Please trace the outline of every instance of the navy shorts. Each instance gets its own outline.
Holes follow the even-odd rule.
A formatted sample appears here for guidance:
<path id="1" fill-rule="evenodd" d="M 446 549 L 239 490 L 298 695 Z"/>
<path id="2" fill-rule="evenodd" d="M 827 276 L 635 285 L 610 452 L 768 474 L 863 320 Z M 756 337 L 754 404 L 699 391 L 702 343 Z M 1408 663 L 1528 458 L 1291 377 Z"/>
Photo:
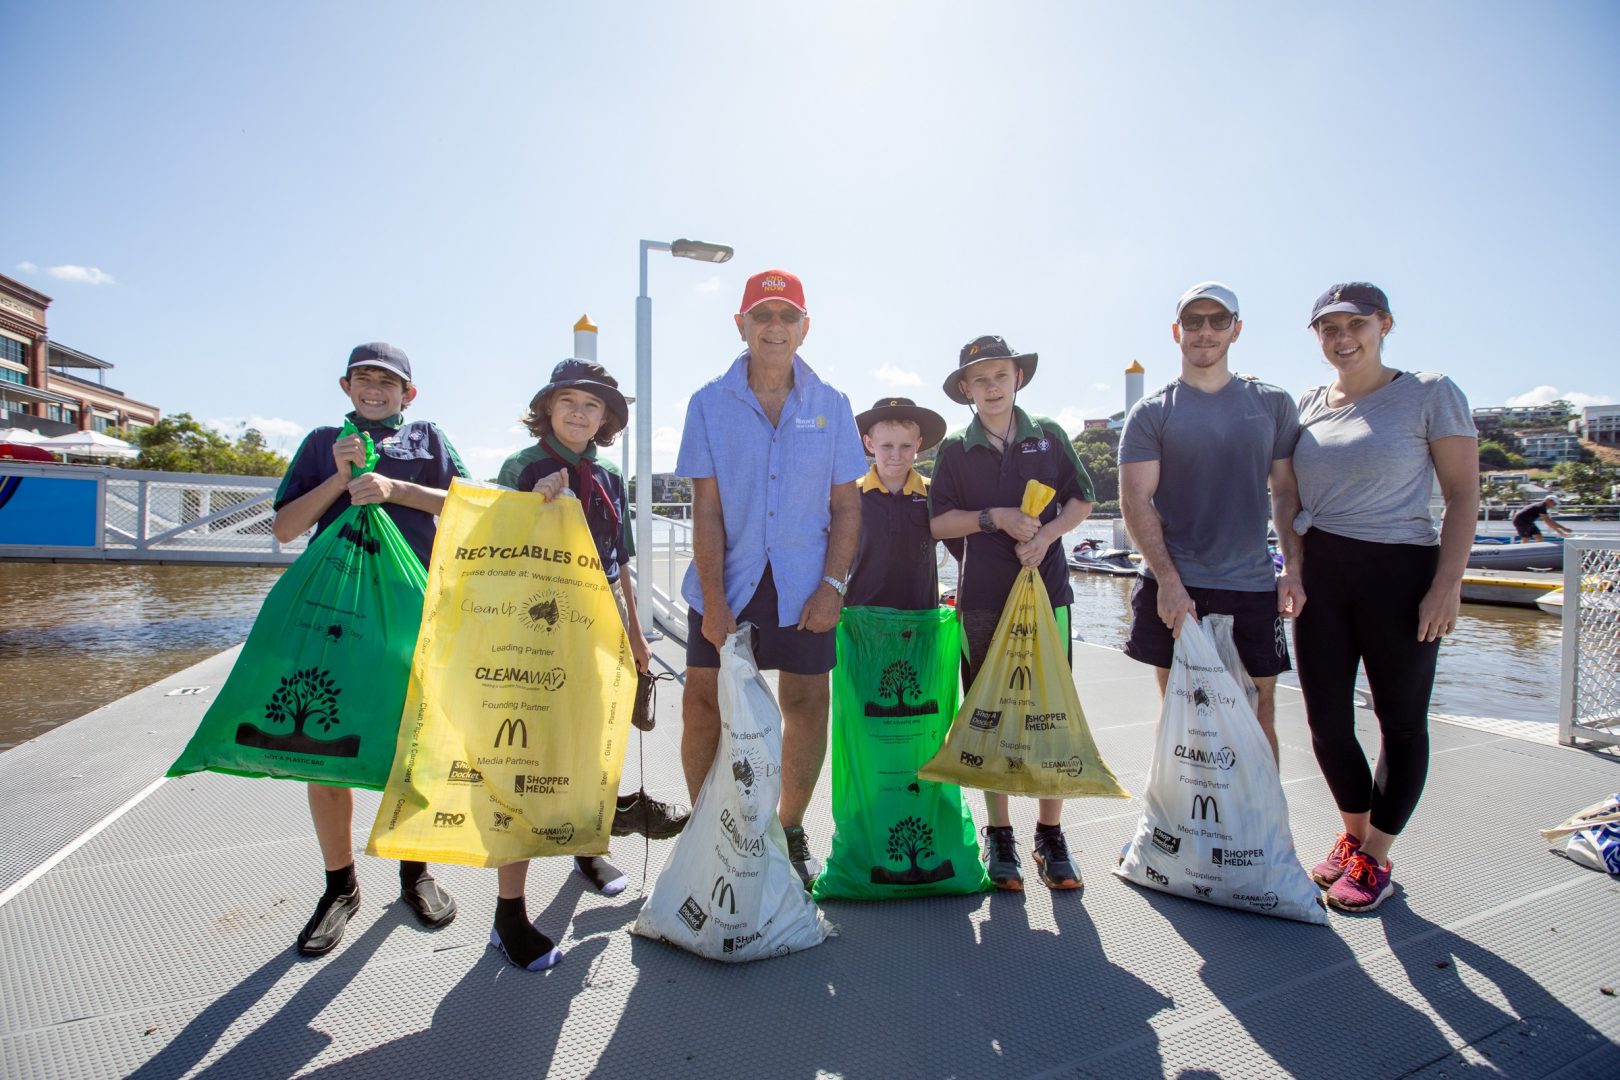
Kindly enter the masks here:
<path id="1" fill-rule="evenodd" d="M 778 595 L 771 568 L 768 563 L 763 577 L 753 596 L 735 617 L 739 624 L 748 622 L 753 624 L 752 645 L 756 666 L 761 670 L 773 670 L 802 675 L 819 675 L 829 673 L 836 664 L 836 629 L 818 633 L 798 629 L 796 625 L 778 626 Z M 717 649 L 702 633 L 702 614 L 692 607 L 688 615 L 688 634 L 686 646 L 686 667 L 718 668 L 721 663 Z"/>
<path id="2" fill-rule="evenodd" d="M 1269 678 L 1291 668 L 1284 622 L 1277 612 L 1276 591 L 1254 592 L 1189 587 L 1187 591 L 1195 603 L 1197 615 L 1221 614 L 1233 616 L 1233 636 L 1238 655 L 1251 678 Z M 1131 596 L 1132 620 L 1124 652 L 1133 659 L 1164 669 L 1172 668 L 1174 638 L 1157 613 L 1157 581 L 1144 575 L 1138 579 Z"/>

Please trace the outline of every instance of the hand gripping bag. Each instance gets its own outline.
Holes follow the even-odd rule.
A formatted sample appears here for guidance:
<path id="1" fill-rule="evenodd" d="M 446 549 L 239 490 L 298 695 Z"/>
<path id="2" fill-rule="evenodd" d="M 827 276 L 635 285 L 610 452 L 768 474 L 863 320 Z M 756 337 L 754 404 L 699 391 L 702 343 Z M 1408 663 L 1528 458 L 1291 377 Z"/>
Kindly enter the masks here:
<path id="1" fill-rule="evenodd" d="M 784 833 L 777 816 L 781 761 L 781 714 L 754 661 L 749 643 L 751 624 L 744 624 L 721 646 L 718 688 L 721 723 L 716 756 L 696 799 L 689 819 L 631 930 L 638 935 L 662 939 L 701 956 L 728 962 L 741 962 L 784 955 L 819 945 L 832 930 L 802 885 L 789 860 Z"/>
<path id="2" fill-rule="evenodd" d="M 393 754 L 422 607 L 425 574 L 417 558 L 381 504 L 349 507 L 322 531 L 271 588 L 227 680 L 168 775 L 175 776 L 206 770 L 376 789 L 383 786 Z M 368 459 L 364 467 L 351 467 L 355 477 L 373 469 L 378 456 L 368 434 L 363 435 Z M 358 434 L 352 423 L 346 423 L 339 438 Z"/>
<path id="3" fill-rule="evenodd" d="M 393 763 L 367 849 L 369 854 L 398 859 L 494 866 L 545 855 L 606 852 L 636 683 L 635 671 L 618 610 L 577 499 L 568 496 L 548 503 L 541 495 L 454 480 L 442 512 L 429 573 L 426 603 Z"/>
<path id="4" fill-rule="evenodd" d="M 838 663 L 833 671 L 831 730 L 832 799 L 835 826 L 830 855 L 814 886 L 815 899 L 880 899 L 980 892 L 992 887 L 979 856 L 974 824 L 959 786 L 919 779 L 917 771 L 938 746 L 957 708 L 959 629 L 952 609 L 900 610 L 876 607 L 845 609 L 837 628 Z"/>
<path id="5" fill-rule="evenodd" d="M 1134 839 L 1114 872 L 1126 880 L 1180 896 L 1247 911 L 1324 925 L 1328 921 L 1319 892 L 1298 861 L 1288 821 L 1286 801 L 1272 752 L 1249 703 L 1246 684 L 1250 682 L 1231 642 L 1231 616 L 1209 615 L 1200 623 L 1187 618 L 1176 643 L 1144 798 L 1146 805 Z"/>
<path id="6" fill-rule="evenodd" d="M 918 773 L 921 778 L 1015 795 L 1060 798 L 1091 795 L 1130 798 L 1100 756 L 1084 716 L 1067 659 L 1067 645 L 1059 629 L 1046 590 L 1034 567 L 1020 570 L 993 635 L 985 661 L 966 696 L 941 747 Z M 1055 492 L 1031 479 L 1027 485 L 1022 507 L 1025 513 L 1037 517 Z"/>

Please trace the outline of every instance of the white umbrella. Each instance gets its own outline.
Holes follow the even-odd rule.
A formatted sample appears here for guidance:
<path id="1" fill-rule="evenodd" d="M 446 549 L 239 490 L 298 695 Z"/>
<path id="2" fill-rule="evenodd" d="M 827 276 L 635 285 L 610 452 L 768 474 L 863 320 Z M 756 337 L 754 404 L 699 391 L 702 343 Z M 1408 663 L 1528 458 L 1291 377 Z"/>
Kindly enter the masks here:
<path id="1" fill-rule="evenodd" d="M 42 440 L 37 445 L 52 451 L 79 456 L 114 458 L 132 458 L 139 455 L 139 450 L 131 444 L 96 431 L 79 431 Z"/>
<path id="2" fill-rule="evenodd" d="M 44 441 L 46 437 L 28 429 L 9 427 L 0 429 L 0 443 L 10 443 L 18 445 L 32 445 Z"/>

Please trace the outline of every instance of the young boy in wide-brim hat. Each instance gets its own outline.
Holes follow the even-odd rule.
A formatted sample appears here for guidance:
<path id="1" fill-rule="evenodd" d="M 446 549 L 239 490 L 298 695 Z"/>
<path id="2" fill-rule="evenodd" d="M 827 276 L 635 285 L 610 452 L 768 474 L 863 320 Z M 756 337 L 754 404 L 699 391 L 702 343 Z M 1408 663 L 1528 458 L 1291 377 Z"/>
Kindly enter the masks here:
<path id="1" fill-rule="evenodd" d="M 936 539 L 965 538 L 966 554 L 956 605 L 968 650 L 963 689 L 971 686 L 986 658 L 993 633 L 1021 569 L 1036 567 L 1066 639 L 1073 595 L 1061 540 L 1090 514 L 1094 498 L 1092 483 L 1063 428 L 1051 419 L 1030 415 L 1016 405 L 1016 393 L 1033 379 L 1039 355 L 1017 353 L 999 336 L 980 336 L 964 346 L 943 388 L 948 397 L 976 411 L 967 427 L 944 438 L 937 453 L 930 491 L 931 530 Z M 1055 890 L 1078 889 L 1082 884 L 1061 828 L 1063 799 L 1040 799 L 1033 852 L 1042 881 Z M 986 791 L 985 863 L 992 882 L 1000 889 L 1022 890 L 1022 876 L 1008 812 L 1008 796 Z M 1021 512 L 1024 488 L 1031 478 L 1049 486 L 1057 493 L 1037 519 Z"/>
<path id="2" fill-rule="evenodd" d="M 918 454 L 939 444 L 947 426 L 942 416 L 901 396 L 879 399 L 872 408 L 855 417 L 866 451 L 873 459 L 872 467 L 857 485 L 861 495 L 861 530 L 844 606 L 871 606 L 913 610 L 937 607 L 939 600 L 937 568 L 928 504 L 928 480 L 913 467 Z"/>

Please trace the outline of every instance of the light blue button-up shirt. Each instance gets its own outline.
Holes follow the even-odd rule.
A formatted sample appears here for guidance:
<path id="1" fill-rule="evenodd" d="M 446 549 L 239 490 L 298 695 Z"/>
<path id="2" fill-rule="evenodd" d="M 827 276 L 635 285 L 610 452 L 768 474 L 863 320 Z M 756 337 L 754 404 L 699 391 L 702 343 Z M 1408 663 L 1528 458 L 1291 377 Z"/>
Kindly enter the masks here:
<path id="1" fill-rule="evenodd" d="M 778 592 L 778 625 L 794 626 L 823 577 L 831 516 L 829 500 L 832 487 L 860 479 L 868 469 L 866 457 L 847 396 L 822 381 L 797 354 L 793 361 L 793 385 L 774 428 L 747 380 L 748 350 L 744 350 L 724 374 L 704 385 L 690 399 L 676 469 L 681 477 L 717 479 L 725 526 L 724 580 L 727 603 L 735 615 L 755 593 L 768 562 Z M 689 566 L 681 592 L 693 609 L 702 612 L 702 596 L 695 562 Z"/>

